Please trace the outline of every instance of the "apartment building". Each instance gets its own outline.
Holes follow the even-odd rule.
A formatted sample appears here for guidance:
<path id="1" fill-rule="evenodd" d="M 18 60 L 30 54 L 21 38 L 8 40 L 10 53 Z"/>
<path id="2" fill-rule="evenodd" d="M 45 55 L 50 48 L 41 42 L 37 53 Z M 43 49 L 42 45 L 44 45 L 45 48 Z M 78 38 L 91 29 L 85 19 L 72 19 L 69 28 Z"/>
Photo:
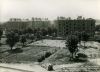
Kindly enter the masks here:
<path id="1" fill-rule="evenodd" d="M 3 27 L 8 30 L 13 30 L 17 29 L 18 30 L 22 30 L 26 29 L 29 25 L 29 20 L 27 19 L 22 19 L 24 20 L 17 18 L 11 18 L 10 20 L 5 23 L 4 23 Z"/>
<path id="2" fill-rule="evenodd" d="M 4 23 L 3 28 L 9 30 L 15 30 L 15 29 L 19 30 L 23 30 L 29 28 L 33 28 L 31 29 L 37 28 L 35 29 L 39 28 L 41 29 L 44 28 L 48 28 L 50 25 L 50 20 L 49 22 L 48 18 L 32 18 L 31 20 L 27 19 L 13 18 L 10 19 L 10 20 Z"/>
<path id="3" fill-rule="evenodd" d="M 31 18 L 33 19 L 29 22 L 31 23 L 30 26 L 32 29 L 37 28 L 44 29 L 48 29 L 46 28 L 50 27 L 51 24 L 49 20 L 47 19 L 49 18 Z"/>
<path id="4" fill-rule="evenodd" d="M 58 36 L 65 36 L 73 33 L 77 31 L 80 32 L 84 31 L 88 33 L 91 37 L 93 37 L 95 33 L 95 20 L 91 18 L 86 18 L 88 19 L 83 18 L 80 16 L 76 19 L 74 19 L 61 17 L 56 20 L 57 30 Z"/>

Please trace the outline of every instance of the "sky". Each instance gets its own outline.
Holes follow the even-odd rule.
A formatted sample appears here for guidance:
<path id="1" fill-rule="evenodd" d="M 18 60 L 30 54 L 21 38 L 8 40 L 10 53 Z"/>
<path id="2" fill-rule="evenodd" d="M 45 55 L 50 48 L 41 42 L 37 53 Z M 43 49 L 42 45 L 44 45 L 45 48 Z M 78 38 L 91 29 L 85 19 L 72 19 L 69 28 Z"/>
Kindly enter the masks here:
<path id="1" fill-rule="evenodd" d="M 57 16 L 61 16 L 68 17 L 77 18 L 77 16 L 83 16 L 87 18 L 89 17 L 90 19 L 90 17 L 96 19 L 100 19 L 100 0 L 0 0 L 0 20 L 1 22 L 9 20 L 9 18 L 24 18 L 39 17 L 43 18 L 47 17 L 51 20 L 58 18 L 57 17 Z"/>

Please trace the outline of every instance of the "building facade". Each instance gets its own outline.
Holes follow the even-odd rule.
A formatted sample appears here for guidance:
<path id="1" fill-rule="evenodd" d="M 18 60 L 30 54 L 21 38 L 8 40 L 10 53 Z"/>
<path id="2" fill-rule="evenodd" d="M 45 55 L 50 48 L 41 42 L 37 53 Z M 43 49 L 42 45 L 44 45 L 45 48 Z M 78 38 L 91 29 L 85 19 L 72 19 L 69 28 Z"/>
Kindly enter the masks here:
<path id="1" fill-rule="evenodd" d="M 30 26 L 32 29 L 36 28 L 34 29 L 40 28 L 41 29 L 45 29 L 49 27 L 50 27 L 51 24 L 49 20 L 47 19 L 49 18 L 32 18 L 32 20 L 30 22 Z"/>
<path id="2" fill-rule="evenodd" d="M 4 23 L 3 27 L 8 30 L 13 30 L 17 29 L 18 30 L 22 30 L 26 29 L 29 25 L 29 21 L 28 20 L 24 20 L 16 18 L 11 18 L 10 20 L 5 23 Z"/>
<path id="3" fill-rule="evenodd" d="M 65 19 L 67 18 L 59 18 L 56 20 L 57 30 L 58 36 L 65 36 L 73 33 L 77 31 L 80 32 L 84 31 L 88 33 L 91 37 L 93 37 L 95 33 L 95 20 L 90 18 L 86 19 L 85 19 L 81 17 L 78 18 L 73 20 L 71 18 Z"/>
<path id="4" fill-rule="evenodd" d="M 45 19 L 39 18 L 32 18 L 31 20 L 27 19 L 26 19 L 12 18 L 11 19 L 3 24 L 3 28 L 9 30 L 15 30 L 15 29 L 19 30 L 23 30 L 29 28 L 33 29 L 36 28 L 34 29 L 41 28 L 39 29 L 48 28 L 50 25 L 50 20 L 49 22 L 48 18 L 43 18 Z"/>

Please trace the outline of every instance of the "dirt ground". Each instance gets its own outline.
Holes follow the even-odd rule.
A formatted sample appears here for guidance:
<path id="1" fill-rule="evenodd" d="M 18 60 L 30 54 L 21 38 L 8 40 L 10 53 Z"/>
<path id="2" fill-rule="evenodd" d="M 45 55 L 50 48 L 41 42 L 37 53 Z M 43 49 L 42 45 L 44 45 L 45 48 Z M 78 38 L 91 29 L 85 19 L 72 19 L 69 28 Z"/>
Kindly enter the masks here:
<path id="1" fill-rule="evenodd" d="M 0 48 L 0 60 L 4 62 L 2 63 L 0 63 L 0 67 L 1 65 L 0 70 L 1 70 L 0 72 L 24 72 L 25 69 L 26 71 L 27 72 L 31 72 L 31 69 L 34 72 L 46 72 L 48 71 L 44 68 L 40 66 L 42 65 L 34 64 L 32 64 L 36 62 L 39 57 L 47 51 L 54 51 L 56 48 L 57 52 L 56 52 L 48 58 L 47 58 L 42 62 L 45 63 L 54 63 L 52 62 L 57 63 L 54 66 L 55 71 L 53 72 L 57 72 L 57 70 L 58 70 L 65 67 L 74 67 L 82 65 L 84 63 L 72 63 L 70 64 L 68 60 L 69 53 L 67 49 L 65 49 L 65 40 L 49 40 L 45 39 L 43 40 L 37 41 L 28 45 L 28 47 L 22 48 L 22 52 L 20 53 L 10 53 L 9 50 L 10 48 L 6 45 L 2 45 Z M 84 49 L 81 49 L 81 47 L 79 52 L 85 53 L 85 54 L 89 56 L 89 62 L 94 63 L 98 65 L 100 65 L 100 43 L 91 41 L 92 42 L 87 42 L 86 45 L 88 48 Z M 12 64 L 7 64 L 7 63 L 11 63 Z M 4 39 L 2 42 L 4 43 Z M 24 64 L 20 64 L 20 63 L 24 63 Z M 80 44 L 83 45 L 83 43 Z M 6 64 L 4 63 L 5 61 L 6 63 Z M 26 62 L 28 64 L 25 64 Z M 61 65 L 58 65 L 59 64 Z"/>

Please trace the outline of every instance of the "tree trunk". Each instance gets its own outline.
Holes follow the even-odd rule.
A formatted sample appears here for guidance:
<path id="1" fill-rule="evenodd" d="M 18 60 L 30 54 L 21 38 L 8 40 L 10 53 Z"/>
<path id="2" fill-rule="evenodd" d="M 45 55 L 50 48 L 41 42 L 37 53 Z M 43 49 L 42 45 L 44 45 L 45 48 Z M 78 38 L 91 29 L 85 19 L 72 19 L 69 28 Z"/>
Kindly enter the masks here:
<path id="1" fill-rule="evenodd" d="M 1 45 L 1 38 L 0 40 L 0 47 Z"/>
<path id="2" fill-rule="evenodd" d="M 22 47 L 23 49 L 24 46 L 24 41 Z"/>
<path id="3" fill-rule="evenodd" d="M 81 40 L 79 43 L 80 47 L 81 45 Z"/>
<path id="4" fill-rule="evenodd" d="M 76 55 L 76 54 L 78 51 L 78 49 L 76 49 L 74 53 L 74 59 Z"/>
<path id="5" fill-rule="evenodd" d="M 12 48 L 11 46 L 11 52 L 12 50 L 13 46 Z"/>
<path id="6" fill-rule="evenodd" d="M 32 39 L 32 43 L 33 41 L 35 39 Z"/>
<path id="7" fill-rule="evenodd" d="M 85 40 L 84 42 L 84 49 L 85 47 Z"/>
<path id="8" fill-rule="evenodd" d="M 72 52 L 72 55 L 71 60 L 73 60 L 74 56 Z"/>

